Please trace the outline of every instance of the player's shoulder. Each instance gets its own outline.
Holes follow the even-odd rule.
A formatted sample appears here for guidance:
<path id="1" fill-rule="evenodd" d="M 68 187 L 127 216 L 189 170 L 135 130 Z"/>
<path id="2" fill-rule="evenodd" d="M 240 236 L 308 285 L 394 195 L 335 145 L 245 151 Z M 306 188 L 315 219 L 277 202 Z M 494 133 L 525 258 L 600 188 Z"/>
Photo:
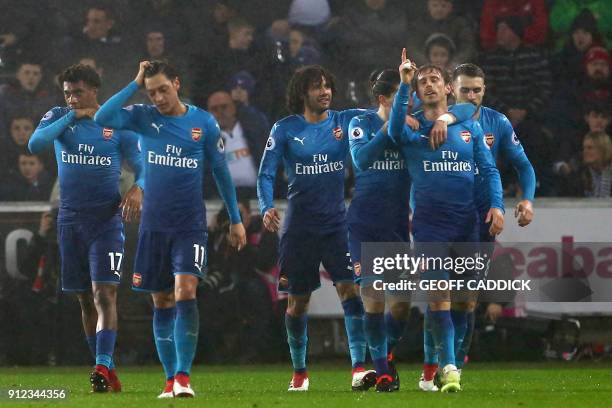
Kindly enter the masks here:
<path id="1" fill-rule="evenodd" d="M 354 109 L 348 109 L 341 111 L 329 110 L 327 114 L 331 117 L 337 118 L 341 120 L 344 119 L 351 119 L 357 116 L 364 114 L 369 111 L 365 109 L 352 108 Z"/>
<path id="2" fill-rule="evenodd" d="M 488 118 L 493 121 L 503 123 L 510 123 L 506 115 L 494 109 L 488 107 L 482 106 L 481 107 L 481 115 Z"/>
<path id="3" fill-rule="evenodd" d="M 201 118 L 208 119 L 206 120 L 214 119 L 214 116 L 209 112 L 195 105 L 189 104 L 185 104 L 186 108 L 187 107 L 188 111 L 193 112 L 193 114 L 198 116 Z"/>
<path id="4" fill-rule="evenodd" d="M 303 127 L 306 123 L 300 115 L 294 114 L 285 117 L 277 121 L 273 126 L 271 132 L 276 135 L 280 135 L 285 132 L 289 130 L 293 130 L 299 127 Z"/>
<path id="5" fill-rule="evenodd" d="M 364 127 L 369 126 L 372 121 L 377 115 L 377 113 L 373 111 L 366 111 L 354 117 L 351 120 L 350 125 L 353 126 L 357 126 Z"/>
<path id="6" fill-rule="evenodd" d="M 56 120 L 64 116 L 70 112 L 70 108 L 66 107 L 56 106 L 47 111 L 40 121 L 43 121 Z"/>

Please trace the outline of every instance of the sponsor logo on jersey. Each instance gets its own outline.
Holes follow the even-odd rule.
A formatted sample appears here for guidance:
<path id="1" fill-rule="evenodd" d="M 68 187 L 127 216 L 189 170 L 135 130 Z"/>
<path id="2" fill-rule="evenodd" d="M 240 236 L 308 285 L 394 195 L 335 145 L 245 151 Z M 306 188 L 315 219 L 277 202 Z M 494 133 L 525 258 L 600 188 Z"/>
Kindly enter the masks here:
<path id="1" fill-rule="evenodd" d="M 512 139 L 513 144 L 518 145 L 520 145 L 520 142 L 515 132 L 513 132 Z"/>
<path id="2" fill-rule="evenodd" d="M 191 135 L 192 139 L 196 142 L 200 140 L 202 135 L 202 131 L 201 128 L 192 128 L 191 133 Z"/>
<path id="3" fill-rule="evenodd" d="M 354 265 L 354 272 L 355 276 L 359 277 L 361 274 L 361 266 L 360 262 L 355 262 Z"/>
<path id="4" fill-rule="evenodd" d="M 494 134 L 490 133 L 488 133 L 485 135 L 485 139 L 486 145 L 490 148 L 492 148 L 495 140 L 495 138 Z"/>
<path id="5" fill-rule="evenodd" d="M 471 139 L 471 134 L 469 131 L 465 130 L 462 130 L 460 134 L 462 139 L 463 139 L 465 143 L 470 143 Z"/>
<path id="6" fill-rule="evenodd" d="M 134 287 L 140 287 L 140 286 L 142 283 L 142 277 L 140 273 L 134 273 L 132 279 L 132 283 Z"/>
<path id="7" fill-rule="evenodd" d="M 361 139 L 359 138 L 363 137 L 363 130 L 359 127 L 355 127 L 357 128 L 354 128 L 351 134 L 351 137 L 354 139 Z"/>
<path id="8" fill-rule="evenodd" d="M 265 150 L 273 150 L 275 147 L 275 141 L 273 137 L 271 136 L 267 139 Z"/>
<path id="9" fill-rule="evenodd" d="M 341 127 L 339 126 L 337 126 L 337 127 L 333 129 L 333 135 L 336 140 L 339 141 L 341 140 L 343 136 L 343 132 Z"/>
<path id="10" fill-rule="evenodd" d="M 113 129 L 109 128 L 103 128 L 103 137 L 105 140 L 109 140 L 112 138 L 113 134 Z"/>

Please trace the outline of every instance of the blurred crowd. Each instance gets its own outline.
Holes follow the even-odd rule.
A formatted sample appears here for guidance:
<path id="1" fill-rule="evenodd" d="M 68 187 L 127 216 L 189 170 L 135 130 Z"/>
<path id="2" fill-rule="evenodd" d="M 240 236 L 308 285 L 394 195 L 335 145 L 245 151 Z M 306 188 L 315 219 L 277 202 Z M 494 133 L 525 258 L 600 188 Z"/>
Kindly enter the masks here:
<path id="1" fill-rule="evenodd" d="M 450 70 L 464 62 L 474 62 L 482 66 L 486 74 L 486 92 L 484 104 L 505 113 L 512 123 L 537 173 L 537 196 L 610 197 L 612 190 L 612 144 L 609 137 L 612 118 L 612 54 L 612 2 L 605 0 L 143 0 L 136 3 L 125 0 L 94 1 L 86 0 L 0 0 L 0 187 L 0 201 L 48 200 L 57 175 L 53 151 L 39 156 L 27 153 L 27 142 L 38 122 L 50 107 L 65 104 L 55 78 L 64 67 L 78 62 L 94 66 L 102 77 L 101 102 L 134 78 L 141 59 L 166 59 L 181 70 L 182 98 L 213 113 L 221 126 L 231 175 L 242 196 L 254 198 L 257 169 L 271 125 L 287 113 L 284 104 L 285 86 L 295 69 L 306 64 L 324 64 L 336 74 L 339 86 L 333 108 L 370 107 L 368 76 L 375 69 L 397 67 L 402 46 L 418 64 L 430 62 Z M 511 197 L 520 194 L 514 170 L 502 167 L 505 193 Z M 211 177 L 206 178 L 205 194 L 208 198 L 216 190 Z M 347 197 L 351 194 L 351 173 L 347 175 Z M 143 92 L 133 102 L 148 102 Z M 283 198 L 283 188 L 276 188 L 278 196 Z"/>

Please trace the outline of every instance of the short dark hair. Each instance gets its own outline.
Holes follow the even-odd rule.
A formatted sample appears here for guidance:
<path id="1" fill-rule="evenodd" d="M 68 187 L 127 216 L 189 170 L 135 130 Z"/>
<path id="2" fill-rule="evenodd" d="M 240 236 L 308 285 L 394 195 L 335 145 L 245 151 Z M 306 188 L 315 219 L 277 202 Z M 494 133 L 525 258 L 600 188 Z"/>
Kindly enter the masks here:
<path id="1" fill-rule="evenodd" d="M 397 70 L 389 69 L 385 69 L 381 70 L 376 70 L 371 73 L 369 78 L 369 82 L 372 96 L 376 99 L 381 95 L 388 97 L 396 91 L 400 82 L 400 77 Z"/>
<path id="2" fill-rule="evenodd" d="M 603 102 L 591 102 L 584 105 L 583 112 L 585 116 L 591 113 L 594 113 L 602 115 L 606 117 L 612 117 L 612 106 Z"/>
<path id="3" fill-rule="evenodd" d="M 474 64 L 470 63 L 465 63 L 457 66 L 453 72 L 452 77 L 453 81 L 457 79 L 460 75 L 462 75 L 474 78 L 475 77 L 485 79 L 485 74 L 483 70 L 478 66 Z"/>
<path id="4" fill-rule="evenodd" d="M 448 72 L 444 69 L 432 64 L 425 64 L 418 68 L 413 78 L 411 86 L 416 91 L 418 91 L 418 77 L 424 73 L 431 71 L 435 71 L 440 74 L 445 84 L 450 83 L 450 76 Z"/>
<path id="5" fill-rule="evenodd" d="M 111 20 L 115 20 L 115 15 L 114 10 L 109 6 L 111 5 L 101 3 L 97 3 L 92 5 L 88 7 L 86 12 L 89 12 L 89 10 L 99 10 L 104 12 L 106 18 Z"/>
<path id="6" fill-rule="evenodd" d="M 59 86 L 62 87 L 64 82 L 74 83 L 82 81 L 89 86 L 95 88 L 101 88 L 101 81 L 100 77 L 94 68 L 87 65 L 81 64 L 74 64 L 63 71 L 58 77 L 57 81 Z"/>
<path id="7" fill-rule="evenodd" d="M 332 95 L 336 93 L 335 79 L 332 73 L 325 68 L 319 65 L 310 65 L 299 68 L 295 71 L 288 84 L 286 97 L 287 99 L 287 107 L 290 112 L 294 114 L 300 114 L 304 112 L 304 98 L 311 87 L 321 83 L 321 79 L 323 78 L 332 91 Z"/>
<path id="8" fill-rule="evenodd" d="M 242 17 L 238 16 L 230 19 L 227 23 L 227 27 L 228 31 L 231 31 L 246 27 L 250 28 L 254 28 L 254 25 L 250 23 L 247 19 L 246 19 Z"/>
<path id="9" fill-rule="evenodd" d="M 168 79 L 173 80 L 180 76 L 178 70 L 172 65 L 165 61 L 157 60 L 152 60 L 147 68 L 145 68 L 144 75 L 145 78 L 149 78 L 158 74 L 164 74 Z"/>

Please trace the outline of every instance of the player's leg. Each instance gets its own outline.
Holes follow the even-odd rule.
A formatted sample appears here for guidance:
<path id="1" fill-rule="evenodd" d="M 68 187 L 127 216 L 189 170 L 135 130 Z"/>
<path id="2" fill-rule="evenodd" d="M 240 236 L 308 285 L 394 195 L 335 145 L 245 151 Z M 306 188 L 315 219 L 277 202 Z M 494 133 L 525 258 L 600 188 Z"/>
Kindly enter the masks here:
<path id="1" fill-rule="evenodd" d="M 174 334 L 176 312 L 174 291 L 171 287 L 168 291 L 152 293 L 152 298 L 154 307 L 153 322 L 153 331 L 155 343 L 158 355 L 166 376 L 166 383 L 162 392 L 157 398 L 170 398 L 174 397 L 173 390 L 175 374 L 176 374 L 176 350 Z"/>
<path id="2" fill-rule="evenodd" d="M 403 336 L 410 316 L 410 303 L 407 292 L 402 294 L 393 294 L 388 297 L 388 311 L 385 316 L 385 324 L 387 335 L 387 359 L 390 372 L 393 379 L 392 385 L 395 390 L 399 390 L 400 386 L 400 380 L 395 361 L 394 352 L 396 346 Z"/>
<path id="3" fill-rule="evenodd" d="M 309 387 L 309 381 L 306 366 L 307 345 L 308 341 L 307 330 L 307 315 L 310 298 L 310 293 L 298 295 L 294 294 L 289 294 L 287 308 L 285 316 L 285 323 L 287 334 L 287 341 L 289 346 L 293 369 L 294 373 L 289 386 L 289 391 L 307 391 Z"/>
<path id="4" fill-rule="evenodd" d="M 174 276 L 172 272 L 170 257 L 171 249 L 171 242 L 169 234 L 163 232 L 149 231 L 140 229 L 132 279 L 132 289 L 136 291 L 143 291 L 151 294 L 154 308 L 153 313 L 153 335 L 158 355 L 165 373 L 165 384 L 163 390 L 157 398 L 170 398 L 174 396 L 173 391 L 174 379 L 176 372 L 176 353 L 174 333 L 176 311 L 174 293 Z"/>
<path id="5" fill-rule="evenodd" d="M 93 359 L 96 360 L 96 329 L 98 317 L 94 301 L 93 295 L 89 290 L 81 293 L 76 294 L 78 300 L 81 308 L 81 315 L 82 323 L 88 346 Z"/>
<path id="6" fill-rule="evenodd" d="M 322 262 L 324 267 L 330 275 L 334 283 L 343 308 L 346 329 L 352 366 L 352 390 L 366 390 L 375 385 L 376 375 L 375 370 L 365 370 L 364 366 L 366 350 L 366 341 L 363 322 L 364 314 L 363 304 L 359 292 L 359 286 L 355 284 L 350 260 L 348 240 L 348 232 L 346 228 L 342 228 L 336 231 L 328 233 L 320 237 L 316 248 L 322 255 Z"/>
<path id="7" fill-rule="evenodd" d="M 455 329 L 455 364 L 458 370 L 462 370 L 472 337 L 474 321 L 474 311 L 477 303 L 474 299 L 473 301 L 459 302 L 453 302 L 452 304 L 451 315 Z"/>
<path id="8" fill-rule="evenodd" d="M 438 388 L 434 382 L 434 379 L 438 369 L 438 354 L 432 332 L 431 323 L 430 310 L 428 305 L 424 315 L 423 326 L 424 362 L 423 371 L 419 383 L 419 388 L 424 391 L 438 391 Z"/>
<path id="9" fill-rule="evenodd" d="M 174 297 L 176 301 L 176 314 L 174 328 L 174 340 L 176 356 L 176 372 L 174 380 L 173 392 L 175 397 L 193 397 L 195 394 L 190 384 L 190 374 L 197 347 L 199 332 L 199 310 L 197 306 L 197 287 L 200 279 L 204 278 L 206 270 L 207 254 L 206 255 L 207 235 L 204 230 L 189 231 L 173 233 L 170 242 L 170 256 L 174 280 Z"/>
<path id="10" fill-rule="evenodd" d="M 113 284 L 105 284 L 93 282 L 92 285 L 94 302 L 98 317 L 96 337 L 96 366 L 95 370 L 92 374 L 92 385 L 105 383 L 105 379 L 99 377 L 99 373 L 107 377 L 108 381 L 107 385 L 112 391 L 117 392 L 121 391 L 121 385 L 114 371 L 113 355 L 114 351 L 117 333 L 117 311 L 116 307 L 117 291 L 117 286 Z M 93 377 L 98 377 L 97 380 Z"/>

